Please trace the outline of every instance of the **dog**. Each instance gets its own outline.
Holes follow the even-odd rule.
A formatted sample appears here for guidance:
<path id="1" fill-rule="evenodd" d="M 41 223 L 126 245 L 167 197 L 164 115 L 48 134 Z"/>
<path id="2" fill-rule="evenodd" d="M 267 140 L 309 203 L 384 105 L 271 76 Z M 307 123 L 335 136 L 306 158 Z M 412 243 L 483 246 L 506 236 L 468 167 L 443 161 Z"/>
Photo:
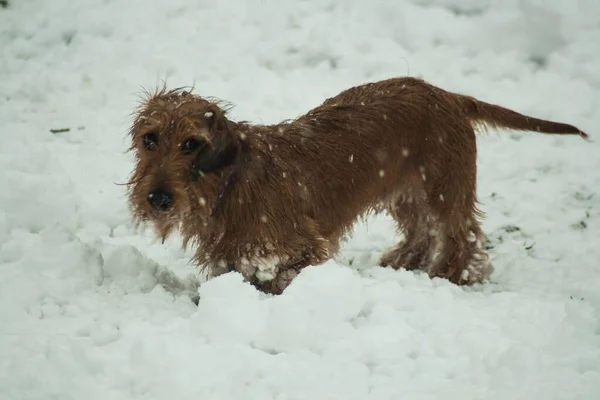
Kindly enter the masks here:
<path id="1" fill-rule="evenodd" d="M 248 122 L 231 120 L 218 100 L 200 97 L 181 88 L 169 90 L 165 87 L 147 94 L 135 112 L 130 134 L 136 165 L 128 183 L 128 199 L 135 224 L 151 224 L 163 241 L 171 232 L 180 231 L 184 247 L 195 246 L 194 262 L 214 277 L 233 270 L 241 273 L 245 280 L 265 293 L 281 294 L 303 268 L 321 264 L 334 256 L 358 219 L 373 213 L 387 212 L 396 222 L 403 239 L 381 257 L 380 266 L 424 271 L 431 277 L 441 277 L 459 285 L 484 282 L 491 269 L 488 255 L 482 246 L 486 238 L 480 227 L 481 212 L 476 197 L 476 130 L 489 127 L 564 135 L 577 135 L 588 140 L 588 135 L 572 125 L 535 118 L 469 96 L 447 91 L 418 78 L 398 77 L 352 87 L 328 99 L 302 116 L 273 125 L 254 125 Z"/>

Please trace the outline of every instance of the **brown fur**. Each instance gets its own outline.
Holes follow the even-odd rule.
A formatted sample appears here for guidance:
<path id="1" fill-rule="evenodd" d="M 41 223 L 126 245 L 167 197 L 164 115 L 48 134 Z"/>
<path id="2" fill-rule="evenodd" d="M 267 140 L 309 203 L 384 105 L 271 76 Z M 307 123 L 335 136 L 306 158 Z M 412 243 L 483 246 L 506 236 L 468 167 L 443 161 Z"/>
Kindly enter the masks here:
<path id="1" fill-rule="evenodd" d="M 134 219 L 152 223 L 163 239 L 176 228 L 182 233 L 185 245 L 196 245 L 195 261 L 215 276 L 231 270 L 239 271 L 250 282 L 265 292 L 281 293 L 302 267 L 323 263 L 335 254 L 345 234 L 349 233 L 357 219 L 371 212 L 387 211 L 396 221 L 405 239 L 382 256 L 381 265 L 411 270 L 422 269 L 433 277 L 444 277 L 457 284 L 481 283 L 489 266 L 487 255 L 481 246 L 484 237 L 478 220 L 480 214 L 476 207 L 476 140 L 474 127 L 486 126 L 588 137 L 575 126 L 528 117 L 507 109 L 435 87 L 418 78 L 391 79 L 350 88 L 296 119 L 273 125 L 257 125 L 229 120 L 217 103 L 178 89 L 170 91 L 164 89 L 149 96 L 137 112 L 131 135 L 137 163 L 129 184 L 129 197 Z M 152 207 L 147 196 L 151 193 L 170 194 L 169 200 Z M 184 155 L 181 144 L 193 137 L 198 147 Z M 144 143 L 150 137 L 158 140 L 147 149 Z"/>

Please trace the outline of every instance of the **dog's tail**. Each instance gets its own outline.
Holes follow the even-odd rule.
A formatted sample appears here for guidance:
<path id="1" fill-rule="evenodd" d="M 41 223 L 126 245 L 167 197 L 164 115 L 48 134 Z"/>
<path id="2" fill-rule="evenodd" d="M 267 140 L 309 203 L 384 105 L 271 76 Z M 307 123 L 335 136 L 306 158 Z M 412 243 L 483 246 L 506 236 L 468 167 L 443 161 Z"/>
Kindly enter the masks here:
<path id="1" fill-rule="evenodd" d="M 478 100 L 470 96 L 459 95 L 463 108 L 470 119 L 476 123 L 485 125 L 494 128 L 505 128 L 523 131 L 534 131 L 548 134 L 577 135 L 589 141 L 589 136 L 585 133 L 576 127 L 568 124 L 535 118 L 527 116 L 503 107 Z"/>

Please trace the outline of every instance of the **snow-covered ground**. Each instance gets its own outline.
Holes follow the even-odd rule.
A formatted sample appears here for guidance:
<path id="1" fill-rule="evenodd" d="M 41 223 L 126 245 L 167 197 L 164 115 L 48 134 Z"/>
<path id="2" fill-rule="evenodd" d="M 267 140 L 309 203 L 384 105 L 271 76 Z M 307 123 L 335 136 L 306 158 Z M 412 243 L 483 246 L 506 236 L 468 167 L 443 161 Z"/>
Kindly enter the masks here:
<path id="1" fill-rule="evenodd" d="M 596 0 L 346 0 L 252 1 L 60 0 L 9 0 L 9 8 L 0 8 L 0 399 L 203 399 L 358 399 L 399 399 L 600 400 L 600 45 L 600 3 Z M 397 240 L 391 220 L 382 215 L 359 225 L 337 260 L 304 271 L 281 297 L 262 296 L 232 273 L 204 283 L 174 238 L 162 245 L 149 234 L 133 232 L 122 185 L 133 166 L 126 131 L 140 90 L 166 80 L 169 86 L 195 85 L 196 92 L 232 102 L 232 117 L 270 123 L 297 115 L 346 87 L 372 80 L 407 74 L 536 116 L 569 122 L 588 132 L 595 141 L 502 131 L 479 137 L 479 190 L 495 271 L 489 284 L 463 289 L 441 280 L 375 266 L 382 251 Z M 188 300 L 200 282 L 200 306 Z"/>

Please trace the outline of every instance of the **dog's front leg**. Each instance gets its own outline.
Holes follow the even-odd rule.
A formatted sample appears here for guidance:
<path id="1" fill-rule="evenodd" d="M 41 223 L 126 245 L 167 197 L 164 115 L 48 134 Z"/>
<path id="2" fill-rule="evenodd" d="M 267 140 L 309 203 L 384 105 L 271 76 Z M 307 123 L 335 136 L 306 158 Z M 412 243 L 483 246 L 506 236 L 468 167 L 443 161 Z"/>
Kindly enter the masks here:
<path id="1" fill-rule="evenodd" d="M 277 295 L 281 294 L 287 288 L 300 272 L 304 268 L 312 264 L 306 259 L 297 262 L 289 263 L 285 265 L 279 265 L 276 276 L 271 279 L 262 281 L 257 279 L 251 283 L 259 290 L 265 293 Z"/>
<path id="2" fill-rule="evenodd" d="M 299 273 L 304 268 L 313 264 L 313 258 L 307 255 L 300 257 L 293 258 L 288 256 L 279 256 L 272 254 L 265 254 L 258 257 L 248 258 L 243 256 L 238 263 L 236 263 L 235 270 L 242 274 L 246 280 L 262 292 L 270 294 L 281 294 Z"/>
<path id="3" fill-rule="evenodd" d="M 264 275 L 261 277 L 269 279 L 260 279 L 258 270 L 256 274 L 257 278 L 253 283 L 256 288 L 266 293 L 278 295 L 282 293 L 292 282 L 301 271 L 303 269 L 312 265 L 318 265 L 327 260 L 330 256 L 330 246 L 324 247 L 319 246 L 311 252 L 307 252 L 294 258 L 290 257 L 284 257 L 285 262 L 278 264 L 276 269 L 273 270 L 275 274 Z M 320 239 L 318 243 L 329 243 Z"/>
<path id="4" fill-rule="evenodd" d="M 232 261 L 223 264 L 214 270 L 219 270 L 221 274 L 234 270 L 242 274 L 244 280 L 252 284 L 258 289 L 266 293 L 279 294 L 289 285 L 302 269 L 310 265 L 318 265 L 330 258 L 335 248 L 329 241 L 318 235 L 305 235 L 285 242 L 288 246 L 283 248 L 277 248 L 269 242 L 249 243 L 235 252 L 236 256 L 226 258 Z M 289 246 L 291 242 L 294 246 Z"/>
<path id="5" fill-rule="evenodd" d="M 272 280 L 276 277 L 282 261 L 278 255 L 261 253 L 260 255 L 252 257 L 242 257 L 236 264 L 235 269 L 243 275 L 246 280 L 263 282 Z"/>

